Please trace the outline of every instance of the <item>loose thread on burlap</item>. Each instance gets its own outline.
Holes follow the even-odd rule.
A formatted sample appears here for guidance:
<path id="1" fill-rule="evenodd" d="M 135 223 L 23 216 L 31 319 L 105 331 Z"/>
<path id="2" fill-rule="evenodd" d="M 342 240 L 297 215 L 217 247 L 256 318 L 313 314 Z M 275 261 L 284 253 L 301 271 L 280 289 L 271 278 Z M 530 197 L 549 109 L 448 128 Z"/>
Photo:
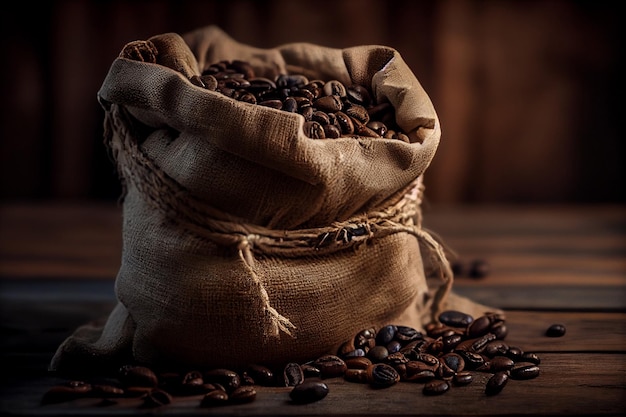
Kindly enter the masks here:
<path id="1" fill-rule="evenodd" d="M 443 283 L 437 290 L 431 306 L 431 319 L 436 319 L 453 284 L 453 274 L 443 246 L 425 230 L 421 226 L 421 199 L 424 187 L 421 177 L 417 178 L 405 191 L 402 198 L 386 209 L 361 215 L 342 222 L 335 222 L 327 227 L 292 230 L 276 230 L 246 223 L 211 207 L 196 198 L 177 182 L 158 167 L 142 150 L 128 128 L 132 124 L 131 117 L 117 105 L 112 105 L 105 117 L 105 142 L 111 149 L 124 181 L 132 181 L 137 190 L 152 204 L 170 219 L 196 235 L 209 240 L 220 246 L 236 248 L 239 256 L 258 290 L 264 311 L 269 316 L 270 324 L 267 335 L 278 337 L 281 331 L 293 337 L 296 326 L 272 306 L 266 289 L 255 265 L 254 253 L 270 256 L 295 257 L 330 253 L 358 247 L 367 242 L 397 233 L 408 233 L 424 244 L 437 261 Z"/>

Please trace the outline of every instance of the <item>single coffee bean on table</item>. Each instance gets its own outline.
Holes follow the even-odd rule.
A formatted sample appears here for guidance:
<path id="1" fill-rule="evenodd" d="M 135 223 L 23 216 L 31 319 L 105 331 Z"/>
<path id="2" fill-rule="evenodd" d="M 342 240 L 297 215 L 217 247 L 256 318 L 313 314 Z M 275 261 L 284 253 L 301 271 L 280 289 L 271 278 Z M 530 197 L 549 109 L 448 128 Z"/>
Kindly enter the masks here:
<path id="1" fill-rule="evenodd" d="M 546 331 L 546 336 L 551 337 L 560 337 L 564 336 L 566 332 L 566 328 L 564 325 L 560 324 L 552 324 Z"/>

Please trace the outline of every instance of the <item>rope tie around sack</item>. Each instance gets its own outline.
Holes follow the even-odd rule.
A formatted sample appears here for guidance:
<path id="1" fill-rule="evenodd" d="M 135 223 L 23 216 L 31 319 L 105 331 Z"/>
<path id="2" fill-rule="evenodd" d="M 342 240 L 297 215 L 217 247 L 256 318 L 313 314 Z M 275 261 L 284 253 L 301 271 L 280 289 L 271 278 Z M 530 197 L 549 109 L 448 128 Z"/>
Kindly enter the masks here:
<path id="1" fill-rule="evenodd" d="M 407 233 L 414 236 L 439 265 L 440 277 L 444 284 L 437 289 L 431 307 L 431 319 L 436 320 L 453 283 L 453 274 L 442 244 L 421 226 L 421 200 L 424 187 L 420 176 L 408 187 L 400 200 L 387 208 L 356 216 L 345 221 L 335 222 L 325 227 L 290 230 L 276 230 L 243 222 L 200 201 L 176 181 L 160 169 L 145 153 L 137 143 L 130 129 L 132 125 L 131 117 L 118 105 L 111 104 L 105 113 L 104 134 L 106 144 L 111 151 L 123 180 L 132 181 L 137 190 L 169 219 L 180 225 L 186 230 L 219 246 L 234 248 L 247 270 L 258 291 L 269 325 L 265 332 L 266 336 L 278 337 L 282 332 L 294 337 L 296 328 L 290 320 L 282 315 L 272 306 L 269 295 L 255 267 L 255 254 L 264 256 L 295 257 L 327 254 L 351 248 L 355 250 L 368 242 L 398 233 Z"/>

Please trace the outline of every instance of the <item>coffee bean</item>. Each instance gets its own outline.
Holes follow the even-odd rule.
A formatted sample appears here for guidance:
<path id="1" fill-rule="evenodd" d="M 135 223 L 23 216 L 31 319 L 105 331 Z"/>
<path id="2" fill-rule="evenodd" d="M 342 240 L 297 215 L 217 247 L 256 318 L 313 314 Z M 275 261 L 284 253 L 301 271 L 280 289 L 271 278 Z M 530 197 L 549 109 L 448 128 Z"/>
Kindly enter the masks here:
<path id="1" fill-rule="evenodd" d="M 366 369 L 360 369 L 354 368 L 352 369 L 347 369 L 344 374 L 344 378 L 346 381 L 358 383 L 368 383 L 368 375 Z"/>
<path id="2" fill-rule="evenodd" d="M 309 378 L 321 378 L 323 377 L 322 372 L 320 369 L 310 364 L 302 364 L 301 367 L 304 377 L 305 380 Z"/>
<path id="3" fill-rule="evenodd" d="M 229 401 L 238 404 L 253 402 L 256 398 L 257 393 L 254 387 L 250 386 L 240 386 L 232 391 L 229 395 Z"/>
<path id="4" fill-rule="evenodd" d="M 202 399 L 200 405 L 202 407 L 212 407 L 225 405 L 228 403 L 229 397 L 225 391 L 221 390 L 213 390 L 206 393 Z"/>
<path id="5" fill-rule="evenodd" d="M 80 381 L 72 381 L 65 384 L 51 387 L 44 395 L 41 401 L 42 405 L 59 403 L 85 397 L 91 392 L 92 388 L 90 384 Z"/>
<path id="6" fill-rule="evenodd" d="M 485 393 L 490 396 L 495 395 L 501 392 L 507 383 L 509 378 L 509 375 L 507 371 L 500 371 L 493 374 L 487 382 L 485 389 Z"/>
<path id="7" fill-rule="evenodd" d="M 389 353 L 386 347 L 381 345 L 377 345 L 375 346 L 369 350 L 366 356 L 375 363 L 384 361 L 387 357 Z"/>
<path id="8" fill-rule="evenodd" d="M 156 375 L 150 368 L 144 366 L 126 365 L 120 368 L 118 372 L 118 377 L 123 385 L 127 386 L 150 387 L 157 387 L 158 379 Z"/>
<path id="9" fill-rule="evenodd" d="M 496 372 L 510 370 L 515 364 L 513 360 L 505 356 L 495 356 L 489 360 L 491 372 Z"/>
<path id="10" fill-rule="evenodd" d="M 471 315 L 454 310 L 448 310 L 441 313 L 438 317 L 439 322 L 443 324 L 448 326 L 461 328 L 465 328 L 471 324 L 474 320 Z"/>
<path id="11" fill-rule="evenodd" d="M 355 357 L 346 359 L 345 358 L 345 362 L 348 369 L 367 369 L 372 363 L 372 362 L 369 358 L 363 357 Z"/>
<path id="12" fill-rule="evenodd" d="M 425 383 L 423 390 L 423 393 L 430 396 L 439 395 L 446 393 L 449 390 L 450 386 L 448 382 L 444 380 L 439 379 L 435 379 Z"/>
<path id="13" fill-rule="evenodd" d="M 422 333 L 417 330 L 413 328 L 408 326 L 398 325 L 395 332 L 394 339 L 402 343 L 406 343 L 421 339 L 423 338 Z"/>
<path id="14" fill-rule="evenodd" d="M 395 384 L 400 380 L 400 376 L 398 372 L 391 366 L 384 363 L 375 363 L 367 368 L 368 381 L 372 386 L 379 387 L 388 387 Z"/>
<path id="15" fill-rule="evenodd" d="M 143 399 L 143 406 L 148 408 L 152 408 L 159 407 L 172 403 L 172 396 L 164 390 L 158 389 L 154 389 L 148 393 Z"/>
<path id="16" fill-rule="evenodd" d="M 301 367 L 298 363 L 292 362 L 286 365 L 283 371 L 284 386 L 296 386 L 300 384 L 305 380 L 303 371 Z"/>
<path id="17" fill-rule="evenodd" d="M 473 377 L 471 373 L 467 371 L 461 371 L 463 372 L 459 372 L 454 375 L 453 380 L 454 385 L 459 386 L 463 386 L 468 385 L 473 381 Z"/>
<path id="18" fill-rule="evenodd" d="M 527 365 L 517 366 L 513 367 L 510 371 L 511 378 L 514 379 L 519 380 L 532 379 L 538 376 L 540 372 L 540 368 L 536 365 L 532 364 L 533 365 Z"/>
<path id="19" fill-rule="evenodd" d="M 335 355 L 325 355 L 313 361 L 312 365 L 319 369 L 323 378 L 330 378 L 340 376 L 346 371 L 347 367 L 346 363 L 342 359 Z"/>
<path id="20" fill-rule="evenodd" d="M 561 337 L 565 335 L 566 331 L 566 329 L 564 325 L 560 324 L 553 324 L 545 332 L 546 336 L 551 337 Z"/>
<path id="21" fill-rule="evenodd" d="M 212 370 L 205 371 L 203 375 L 205 383 L 219 384 L 223 386 L 227 392 L 231 392 L 235 389 L 239 387 L 241 382 L 241 378 L 237 372 L 227 369 L 222 368 L 210 369 Z"/>
<path id="22" fill-rule="evenodd" d="M 274 381 L 274 375 L 273 371 L 269 368 L 265 366 L 256 364 L 252 364 L 247 367 L 245 372 L 250 375 L 256 384 L 263 386 L 270 386 Z"/>
<path id="23" fill-rule="evenodd" d="M 520 360 L 530 362 L 536 365 L 539 365 L 541 361 L 538 355 L 534 353 L 530 352 L 525 352 L 527 353 L 523 353 Z"/>
<path id="24" fill-rule="evenodd" d="M 323 399 L 330 392 L 327 384 L 321 381 L 315 380 L 308 380 L 297 385 L 290 391 L 289 395 L 292 401 L 299 404 L 311 403 Z"/>

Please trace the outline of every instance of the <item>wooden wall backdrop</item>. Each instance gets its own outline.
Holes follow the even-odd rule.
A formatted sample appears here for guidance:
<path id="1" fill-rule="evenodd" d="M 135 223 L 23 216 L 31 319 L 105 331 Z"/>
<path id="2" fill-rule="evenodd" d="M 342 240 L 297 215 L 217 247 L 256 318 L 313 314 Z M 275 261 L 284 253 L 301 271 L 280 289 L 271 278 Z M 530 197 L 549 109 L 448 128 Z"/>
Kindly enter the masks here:
<path id="1" fill-rule="evenodd" d="M 0 190 L 3 200 L 81 199 L 116 199 L 120 186 L 102 143 L 102 113 L 95 96 L 111 64 L 125 43 L 165 32 L 183 33 L 210 24 L 218 25 L 237 40 L 263 48 L 289 42 L 306 41 L 333 47 L 346 47 L 363 44 L 382 44 L 398 49 L 430 95 L 439 114 L 443 130 L 441 146 L 426 176 L 427 198 L 436 203 L 564 203 L 625 202 L 626 192 L 624 184 L 624 76 L 623 20 L 615 1 L 405 0 L 290 0 L 128 1 L 84 1 L 18 2 L 0 14 L 2 47 L 0 133 Z"/>

